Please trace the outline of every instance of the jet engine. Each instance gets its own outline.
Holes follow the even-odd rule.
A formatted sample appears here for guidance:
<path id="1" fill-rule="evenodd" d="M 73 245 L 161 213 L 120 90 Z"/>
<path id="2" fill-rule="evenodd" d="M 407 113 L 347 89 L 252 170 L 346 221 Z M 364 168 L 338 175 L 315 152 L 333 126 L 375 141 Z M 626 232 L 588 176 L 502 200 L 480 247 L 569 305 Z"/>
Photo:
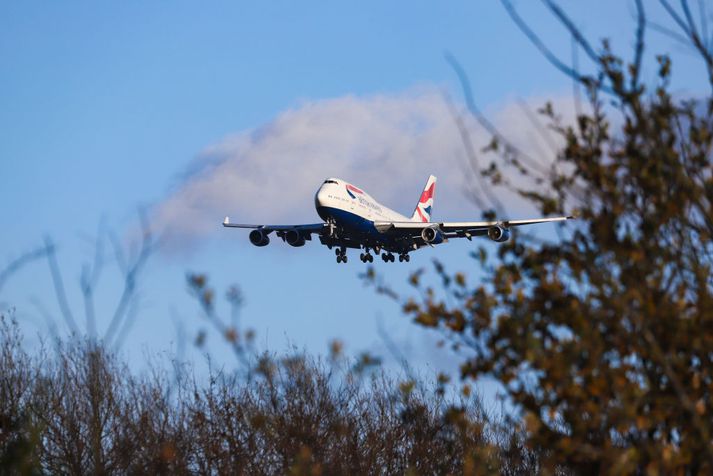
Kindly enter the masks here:
<path id="1" fill-rule="evenodd" d="M 290 230 L 285 233 L 284 238 L 287 243 L 291 246 L 296 247 L 300 247 L 305 245 L 305 239 L 303 235 L 296 230 Z"/>
<path id="2" fill-rule="evenodd" d="M 488 237 L 492 240 L 496 242 L 504 242 L 508 240 L 510 236 L 510 230 L 497 225 L 488 228 Z"/>
<path id="3" fill-rule="evenodd" d="M 435 228 L 431 227 L 427 227 L 422 230 L 421 235 L 422 239 L 427 243 L 431 243 L 433 242 L 438 238 L 439 234 L 437 230 Z"/>
<path id="4" fill-rule="evenodd" d="M 261 229 L 255 229 L 249 233 L 249 238 L 250 242 L 254 245 L 260 247 L 268 245 L 270 240 L 267 233 Z"/>

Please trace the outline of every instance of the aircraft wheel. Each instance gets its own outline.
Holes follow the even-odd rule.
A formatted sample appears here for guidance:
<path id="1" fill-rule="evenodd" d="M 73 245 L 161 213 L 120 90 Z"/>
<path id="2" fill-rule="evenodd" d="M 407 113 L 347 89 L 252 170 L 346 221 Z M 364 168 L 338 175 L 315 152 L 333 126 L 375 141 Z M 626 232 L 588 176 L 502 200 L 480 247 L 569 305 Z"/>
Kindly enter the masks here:
<path id="1" fill-rule="evenodd" d="M 341 251 L 340 248 L 336 248 L 335 251 L 336 256 L 340 256 L 341 255 Z"/>
<path id="2" fill-rule="evenodd" d="M 374 258 L 373 259 L 373 255 L 369 254 L 367 254 L 366 257 L 368 261 L 368 262 L 372 263 Z"/>
<path id="3" fill-rule="evenodd" d="M 336 259 L 337 263 L 341 263 L 342 257 L 340 254 L 337 254 Z"/>
<path id="4" fill-rule="evenodd" d="M 386 262 L 390 261 L 389 260 L 389 257 L 387 253 L 383 253 L 381 256 L 383 261 Z"/>
<path id="5" fill-rule="evenodd" d="M 411 261 L 410 260 L 410 255 L 407 254 L 404 256 L 404 260 L 407 262 Z"/>
<path id="6" fill-rule="evenodd" d="M 404 261 L 404 257 L 403 255 L 399 255 L 399 262 L 403 262 Z"/>
<path id="7" fill-rule="evenodd" d="M 348 259 L 347 255 L 345 254 L 343 255 L 342 256 L 342 261 L 343 263 L 347 263 Z"/>

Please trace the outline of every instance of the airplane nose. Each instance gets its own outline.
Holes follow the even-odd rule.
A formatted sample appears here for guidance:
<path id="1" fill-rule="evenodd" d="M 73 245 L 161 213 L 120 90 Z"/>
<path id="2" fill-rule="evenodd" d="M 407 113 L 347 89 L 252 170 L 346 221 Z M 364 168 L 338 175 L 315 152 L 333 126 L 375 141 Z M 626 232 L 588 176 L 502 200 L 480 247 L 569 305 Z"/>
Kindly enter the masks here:
<path id="1" fill-rule="evenodd" d="M 320 187 L 315 196 L 315 206 L 318 208 L 322 207 L 325 205 L 327 197 L 327 193 L 324 189 L 324 187 Z"/>

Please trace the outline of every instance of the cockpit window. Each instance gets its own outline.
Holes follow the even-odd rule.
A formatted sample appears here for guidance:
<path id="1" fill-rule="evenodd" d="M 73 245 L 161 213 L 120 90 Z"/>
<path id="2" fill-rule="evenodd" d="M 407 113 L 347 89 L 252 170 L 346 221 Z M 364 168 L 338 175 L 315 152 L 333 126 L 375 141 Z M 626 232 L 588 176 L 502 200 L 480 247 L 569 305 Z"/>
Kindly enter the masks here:
<path id="1" fill-rule="evenodd" d="M 338 184 L 338 182 L 334 180 L 329 180 L 329 179 L 324 181 L 324 184 Z"/>

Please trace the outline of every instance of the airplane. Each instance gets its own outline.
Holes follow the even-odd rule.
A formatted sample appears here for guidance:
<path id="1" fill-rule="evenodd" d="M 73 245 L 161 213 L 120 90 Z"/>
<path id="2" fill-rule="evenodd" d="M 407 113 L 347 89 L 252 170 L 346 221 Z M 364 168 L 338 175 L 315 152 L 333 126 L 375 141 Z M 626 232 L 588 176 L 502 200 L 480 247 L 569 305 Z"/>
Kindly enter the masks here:
<path id="1" fill-rule="evenodd" d="M 270 241 L 269 235 L 273 232 L 286 243 L 294 247 L 304 246 L 314 235 L 318 236 L 321 243 L 330 249 L 335 248 L 337 263 L 348 263 L 346 250 L 350 248 L 364 250 L 360 255 L 361 262 L 373 262 L 372 250 L 386 262 L 395 262 L 394 253 L 398 254 L 400 263 L 410 261 L 409 252 L 443 243 L 452 238 L 466 238 L 470 240 L 475 236 L 487 236 L 496 243 L 509 240 L 511 227 L 542 223 L 558 222 L 575 218 L 571 216 L 517 220 L 477 221 L 469 222 L 443 222 L 431 221 L 431 217 L 436 181 L 436 176 L 430 175 L 412 215 L 407 217 L 396 212 L 379 203 L 364 191 L 352 184 L 337 178 L 328 178 L 322 183 L 315 196 L 316 211 L 325 222 L 312 224 L 284 225 L 260 225 L 232 223 L 227 215 L 224 220 L 223 227 L 252 229 L 248 237 L 252 244 L 259 247 L 267 246 Z"/>

